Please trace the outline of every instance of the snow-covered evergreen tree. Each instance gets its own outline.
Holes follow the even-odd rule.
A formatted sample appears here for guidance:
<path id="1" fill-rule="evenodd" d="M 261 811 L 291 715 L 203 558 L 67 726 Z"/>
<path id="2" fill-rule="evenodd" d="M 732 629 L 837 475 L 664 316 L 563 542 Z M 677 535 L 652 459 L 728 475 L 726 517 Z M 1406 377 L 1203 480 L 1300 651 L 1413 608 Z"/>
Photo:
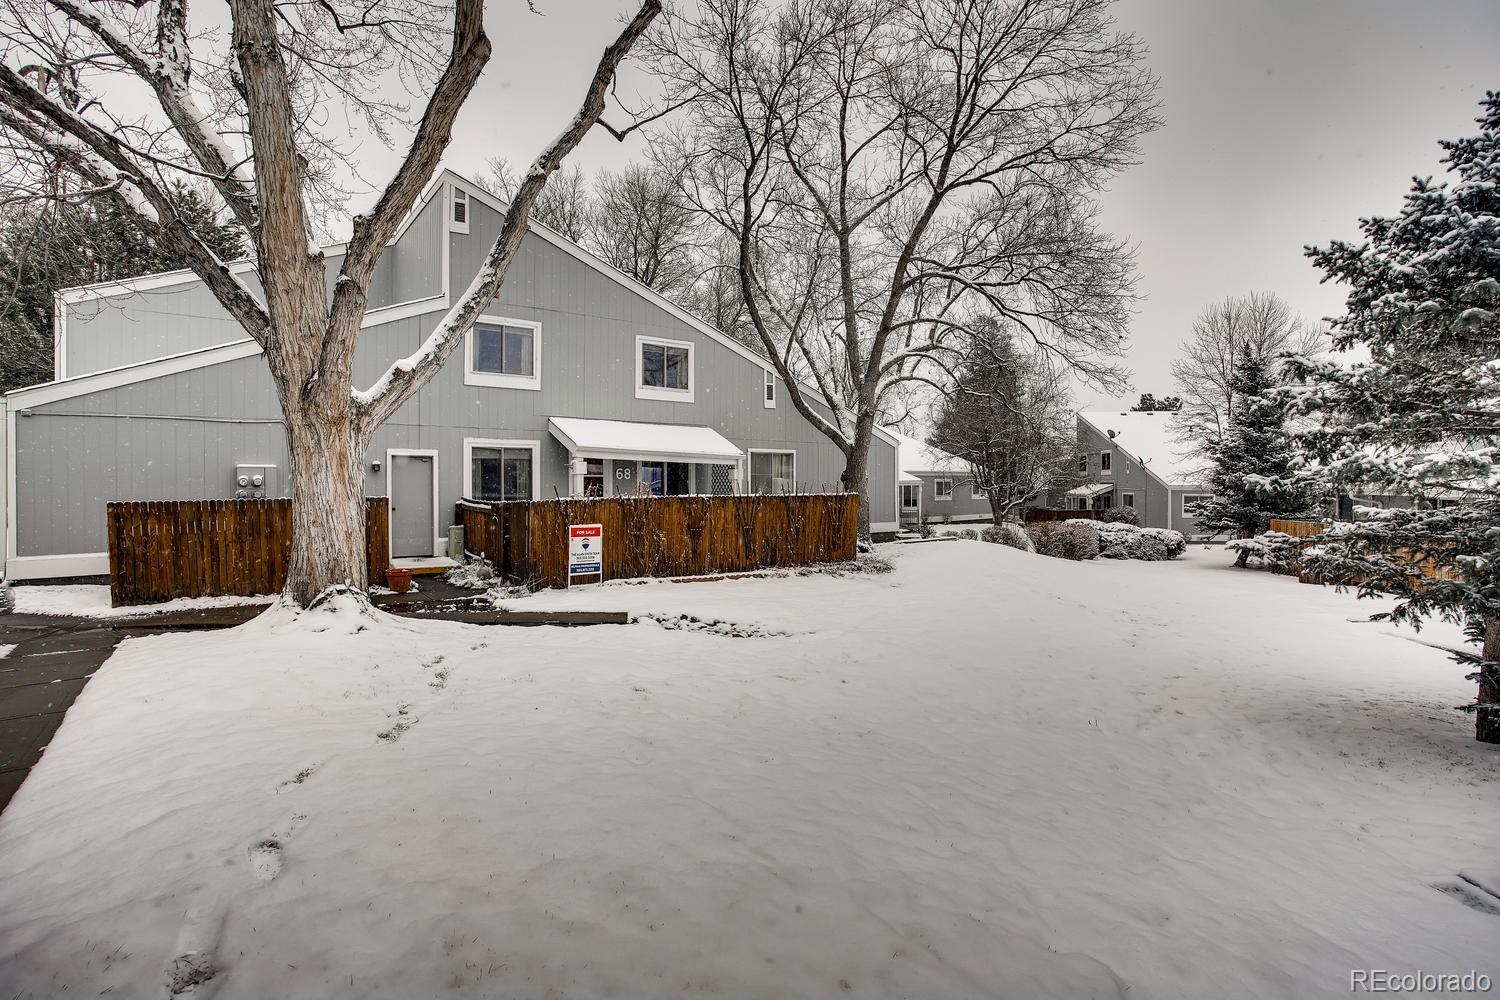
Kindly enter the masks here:
<path id="1" fill-rule="evenodd" d="M 1307 252 L 1328 278 L 1349 286 L 1345 314 L 1334 323 L 1336 349 L 1366 348 L 1370 361 L 1346 365 L 1306 362 L 1293 366 L 1308 383 L 1297 408 L 1323 423 L 1298 435 L 1335 482 L 1358 483 L 1366 491 L 1414 495 L 1418 509 L 1382 511 L 1334 533 L 1313 567 L 1333 580 L 1357 584 L 1362 595 L 1395 594 L 1400 599 L 1390 617 L 1417 625 L 1432 615 L 1458 622 L 1485 648 L 1478 666 L 1477 738 L 1500 743 L 1500 445 L 1500 133 L 1500 93 L 1490 92 L 1483 101 L 1477 136 L 1442 143 L 1448 180 L 1416 179 L 1397 217 L 1362 219 L 1363 243 L 1336 242 Z"/>
<path id="2" fill-rule="evenodd" d="M 1266 531 L 1272 517 L 1300 517 L 1315 509 L 1317 498 L 1314 485 L 1293 475 L 1296 453 L 1286 425 L 1286 405 L 1276 392 L 1277 384 L 1268 358 L 1246 345 L 1240 350 L 1230 382 L 1232 404 L 1225 433 L 1212 451 L 1213 463 L 1209 483 L 1213 498 L 1199 508 L 1198 523 L 1217 532 L 1228 532 L 1237 537 L 1248 537 Z M 1237 564 L 1245 565 L 1243 550 Z"/>

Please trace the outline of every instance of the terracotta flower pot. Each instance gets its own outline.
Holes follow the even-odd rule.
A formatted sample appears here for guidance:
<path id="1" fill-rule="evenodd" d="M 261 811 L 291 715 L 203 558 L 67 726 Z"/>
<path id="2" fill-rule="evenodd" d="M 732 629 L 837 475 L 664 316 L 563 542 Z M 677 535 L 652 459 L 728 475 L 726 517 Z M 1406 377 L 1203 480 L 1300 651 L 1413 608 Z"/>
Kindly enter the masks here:
<path id="1" fill-rule="evenodd" d="M 386 582 L 389 589 L 397 593 L 405 593 L 409 591 L 412 584 L 412 573 L 410 569 L 392 567 L 386 570 Z"/>

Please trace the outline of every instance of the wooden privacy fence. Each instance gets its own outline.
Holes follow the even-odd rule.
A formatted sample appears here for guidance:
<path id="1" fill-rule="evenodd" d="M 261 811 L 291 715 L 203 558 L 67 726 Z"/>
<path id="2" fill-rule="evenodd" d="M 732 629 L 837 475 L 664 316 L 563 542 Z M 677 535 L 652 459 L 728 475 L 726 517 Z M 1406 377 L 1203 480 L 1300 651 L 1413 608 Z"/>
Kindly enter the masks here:
<path id="1" fill-rule="evenodd" d="M 1293 519 L 1270 519 L 1269 530 L 1283 533 L 1299 539 L 1304 547 L 1317 544 L 1317 539 L 1324 534 L 1327 526 L 1324 521 Z M 1439 567 L 1430 555 L 1419 559 L 1405 550 L 1398 550 L 1398 555 L 1416 568 L 1421 576 L 1431 580 L 1458 580 L 1463 577 L 1453 567 Z M 1299 561 L 1296 565 L 1276 570 L 1285 575 L 1296 575 L 1304 583 L 1320 584 L 1329 582 L 1317 574 L 1302 567 Z M 1363 582 L 1363 578 L 1351 578 L 1346 580 L 1334 581 L 1342 584 L 1357 585 Z"/>
<path id="2" fill-rule="evenodd" d="M 1323 534 L 1325 527 L 1324 523 L 1318 520 L 1284 519 L 1272 518 L 1269 523 L 1269 530 L 1283 533 L 1296 538 L 1304 538 L 1313 537 Z"/>
<path id="3" fill-rule="evenodd" d="M 856 555 L 860 498 L 855 494 L 794 494 L 788 495 L 581 498 L 491 503 L 460 501 L 456 514 L 465 526 L 466 549 L 488 557 L 502 575 L 538 588 L 567 586 L 568 525 L 602 524 L 603 528 L 603 579 L 657 576 L 690 576 L 851 560 Z"/>
<path id="4" fill-rule="evenodd" d="M 107 513 L 111 600 L 115 606 L 140 604 L 186 597 L 275 594 L 284 586 L 288 568 L 291 537 L 291 500 L 283 498 L 176 501 L 132 501 L 107 503 Z M 381 582 L 389 563 L 389 505 L 386 497 L 370 497 L 366 503 L 366 561 L 370 583 Z"/>

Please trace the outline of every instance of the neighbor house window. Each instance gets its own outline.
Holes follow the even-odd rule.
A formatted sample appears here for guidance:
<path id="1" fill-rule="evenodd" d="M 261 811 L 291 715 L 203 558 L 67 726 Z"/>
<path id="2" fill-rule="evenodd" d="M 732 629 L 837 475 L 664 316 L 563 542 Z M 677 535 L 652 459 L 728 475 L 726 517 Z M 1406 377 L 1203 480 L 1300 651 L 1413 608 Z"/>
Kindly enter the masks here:
<path id="1" fill-rule="evenodd" d="M 1197 506 L 1212 499 L 1211 495 L 1205 494 L 1182 494 L 1181 509 L 1183 517 L 1197 517 Z"/>
<path id="2" fill-rule="evenodd" d="M 604 495 L 604 459 L 584 458 L 583 463 L 582 492 L 584 496 L 592 496 L 596 497 Z"/>
<path id="3" fill-rule="evenodd" d="M 775 376 L 769 369 L 764 371 L 764 390 L 763 399 L 765 408 L 774 408 L 776 404 L 776 397 Z"/>
<path id="4" fill-rule="evenodd" d="M 936 479 L 934 482 L 934 496 L 935 500 L 949 500 L 952 498 L 953 486 L 953 479 Z"/>
<path id="5" fill-rule="evenodd" d="M 671 462 L 642 462 L 641 467 L 641 483 L 654 496 L 677 496 L 691 494 L 691 465 L 687 463 Z"/>
<path id="6" fill-rule="evenodd" d="M 921 484 L 901 484 L 901 506 L 904 511 L 913 511 L 919 509 Z"/>
<path id="7" fill-rule="evenodd" d="M 795 453 L 790 451 L 752 451 L 750 455 L 750 490 L 756 494 L 785 494 L 794 492 L 795 468 Z"/>
<path id="8" fill-rule="evenodd" d="M 1133 509 L 1135 507 L 1134 494 L 1133 492 L 1122 492 L 1120 496 L 1122 506 Z"/>
<path id="9" fill-rule="evenodd" d="M 530 448 L 503 448 L 475 446 L 470 449 L 470 492 L 473 500 L 488 501 L 533 500 L 534 451 Z"/>
<path id="10" fill-rule="evenodd" d="M 638 337 L 636 365 L 637 383 L 636 398 L 692 402 L 693 397 L 693 345 L 688 342 L 669 341 Z"/>
<path id="11" fill-rule="evenodd" d="M 1112 451 L 1104 451 L 1100 453 L 1100 468 L 1102 474 L 1109 474 L 1112 470 Z"/>
<path id="12" fill-rule="evenodd" d="M 1082 473 L 1087 473 L 1089 470 L 1089 462 L 1087 454 L 1083 454 L 1078 456 L 1077 472 Z"/>
<path id="13" fill-rule="evenodd" d="M 491 317 L 483 317 L 469 330 L 466 349 L 466 384 L 505 388 L 540 389 L 539 360 L 540 325 L 532 322 Z"/>

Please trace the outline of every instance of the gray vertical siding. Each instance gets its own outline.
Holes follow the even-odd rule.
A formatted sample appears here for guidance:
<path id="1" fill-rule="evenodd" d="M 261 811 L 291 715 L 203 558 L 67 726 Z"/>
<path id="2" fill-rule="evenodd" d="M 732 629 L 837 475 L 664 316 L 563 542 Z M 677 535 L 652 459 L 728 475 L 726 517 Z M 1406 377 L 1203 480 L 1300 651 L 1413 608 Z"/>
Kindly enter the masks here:
<path id="1" fill-rule="evenodd" d="M 972 498 L 971 480 L 968 474 L 939 475 L 922 472 L 913 472 L 921 481 L 923 519 L 930 523 L 942 523 L 946 521 L 970 521 L 987 520 L 992 517 L 992 510 L 988 499 L 984 497 L 977 499 Z M 954 483 L 951 500 L 938 500 L 936 494 L 936 479 L 949 478 Z"/>
<path id="2" fill-rule="evenodd" d="M 763 368 L 664 309 L 532 233 L 528 235 L 489 314 L 540 322 L 541 391 L 466 385 L 462 346 L 430 384 L 374 434 L 367 463 L 366 492 L 386 494 L 387 449 L 429 449 L 438 452 L 439 528 L 447 526 L 464 485 L 464 438 L 539 441 L 539 494 L 567 493 L 567 453 L 546 429 L 549 416 L 567 416 L 711 426 L 739 448 L 795 450 L 797 482 L 802 489 L 837 489 L 844 462 L 840 451 L 795 411 L 781 386 L 775 409 L 763 407 Z M 110 500 L 233 496 L 235 465 L 255 463 L 279 466 L 278 491 L 287 492 L 287 456 L 276 396 L 262 357 L 254 356 L 32 407 L 16 420 L 17 497 L 13 498 L 20 555 L 50 555 L 104 551 L 104 503 Z M 439 195 L 390 252 L 383 284 L 404 300 L 424 289 L 440 286 L 441 239 L 450 240 L 454 288 L 465 286 L 499 226 L 498 215 L 474 200 L 470 234 L 446 234 L 446 200 Z M 694 343 L 695 401 L 691 404 L 635 399 L 635 336 L 650 334 Z M 415 350 L 442 314 L 437 310 L 362 330 L 355 361 L 356 384 L 370 384 L 394 360 Z M 868 498 L 874 523 L 896 521 L 895 448 L 878 438 L 871 449 Z M 115 333 L 126 340 L 153 315 L 196 299 L 142 294 L 115 314 Z M 195 308 L 174 345 L 207 346 L 232 340 L 208 309 Z M 90 330 L 106 341 L 103 309 Z"/>

